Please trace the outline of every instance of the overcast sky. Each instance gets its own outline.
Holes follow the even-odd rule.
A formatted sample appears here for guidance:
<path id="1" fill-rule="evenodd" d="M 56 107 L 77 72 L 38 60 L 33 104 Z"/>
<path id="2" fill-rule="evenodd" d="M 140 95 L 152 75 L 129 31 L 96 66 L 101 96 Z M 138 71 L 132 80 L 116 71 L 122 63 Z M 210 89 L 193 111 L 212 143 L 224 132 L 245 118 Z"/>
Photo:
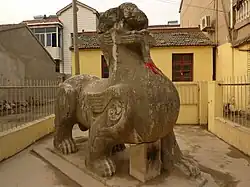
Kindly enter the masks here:
<path id="1" fill-rule="evenodd" d="M 71 0 L 0 0 L 0 24 L 5 24 L 18 23 L 24 20 L 33 19 L 33 16 L 38 15 L 45 15 L 56 14 L 56 12 L 68 4 L 72 2 Z M 182 0 L 80 0 L 81 2 L 86 4 L 94 8 L 99 11 L 104 11 L 109 8 L 114 7 L 124 2 L 133 2 L 141 9 L 146 13 L 149 19 L 149 25 L 156 24 L 167 24 L 167 21 L 174 20 L 179 20 L 179 13 L 178 13 L 180 2 Z"/>

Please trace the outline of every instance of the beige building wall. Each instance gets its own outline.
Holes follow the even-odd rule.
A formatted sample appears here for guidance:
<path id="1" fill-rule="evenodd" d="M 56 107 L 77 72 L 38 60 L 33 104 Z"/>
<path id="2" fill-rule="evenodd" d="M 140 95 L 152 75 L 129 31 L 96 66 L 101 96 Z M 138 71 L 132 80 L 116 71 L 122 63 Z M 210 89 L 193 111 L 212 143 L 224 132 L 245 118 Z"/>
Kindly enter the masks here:
<path id="1" fill-rule="evenodd" d="M 193 81 L 211 81 L 213 73 L 213 68 L 212 47 L 210 46 L 208 47 L 172 47 L 152 48 L 151 51 L 152 58 L 154 62 L 163 72 L 167 76 L 172 80 L 172 54 L 185 53 L 193 53 L 194 57 L 193 62 Z M 85 49 L 80 51 L 80 73 L 96 75 L 96 76 L 101 77 L 101 57 L 102 53 L 100 49 Z M 74 53 L 72 52 L 72 68 L 73 76 L 75 71 L 74 63 Z"/>
<path id="2" fill-rule="evenodd" d="M 180 14 L 180 21 L 181 27 L 196 27 L 200 25 L 200 21 L 203 16 L 210 16 L 211 22 L 213 28 L 216 28 L 216 12 L 217 12 L 215 8 L 216 6 L 215 1 L 207 0 L 183 0 L 183 3 Z M 218 7 L 218 38 L 219 44 L 223 44 L 227 42 L 228 42 L 228 37 L 229 33 L 227 28 L 228 28 L 226 20 L 227 20 L 229 25 L 229 14 L 223 12 L 229 12 L 230 8 L 230 0 L 226 1 L 224 0 L 224 10 L 222 4 L 222 0 L 219 0 Z M 206 33 L 209 38 L 216 42 L 216 33 L 215 31 L 210 33 Z"/>
<path id="3" fill-rule="evenodd" d="M 70 48 L 72 44 L 71 32 L 72 34 L 73 32 L 73 9 L 71 6 L 70 8 L 66 10 L 59 15 L 58 16 L 61 21 L 63 24 L 63 53 L 64 69 L 64 73 L 68 74 L 72 74 L 72 70 L 71 61 L 72 61 Z M 96 31 L 97 21 L 97 15 L 90 10 L 79 5 L 77 5 L 78 9 L 77 15 L 78 21 L 77 19 L 78 25 L 78 32 L 82 32 L 82 30 L 87 31 L 85 32 L 92 31 Z"/>

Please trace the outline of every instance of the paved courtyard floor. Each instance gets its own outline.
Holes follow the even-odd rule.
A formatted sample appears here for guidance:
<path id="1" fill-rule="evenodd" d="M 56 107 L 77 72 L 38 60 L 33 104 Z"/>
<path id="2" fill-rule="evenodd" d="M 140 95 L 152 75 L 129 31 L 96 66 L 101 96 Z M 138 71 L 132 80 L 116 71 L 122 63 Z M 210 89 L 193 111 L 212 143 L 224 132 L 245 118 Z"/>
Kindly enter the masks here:
<path id="1" fill-rule="evenodd" d="M 250 158 L 235 149 L 202 128 L 195 126 L 176 126 L 175 130 L 178 142 L 184 153 L 193 157 L 199 164 L 202 171 L 210 175 L 216 184 L 221 187 L 250 187 Z M 44 147 L 50 144 L 51 146 L 52 137 L 48 136 L 17 155 L 7 160 L 0 163 L 0 186 L 7 187 L 77 187 L 81 186 L 74 182 L 69 178 L 40 158 L 29 150 L 35 148 Z M 147 186 L 153 186 L 162 187 L 160 181 L 150 184 Z M 81 133 L 77 130 L 76 137 Z M 175 185 L 174 187 L 179 187 L 179 185 Z M 208 187 L 213 186 L 208 184 Z M 163 180 L 161 177 L 159 180 Z"/>

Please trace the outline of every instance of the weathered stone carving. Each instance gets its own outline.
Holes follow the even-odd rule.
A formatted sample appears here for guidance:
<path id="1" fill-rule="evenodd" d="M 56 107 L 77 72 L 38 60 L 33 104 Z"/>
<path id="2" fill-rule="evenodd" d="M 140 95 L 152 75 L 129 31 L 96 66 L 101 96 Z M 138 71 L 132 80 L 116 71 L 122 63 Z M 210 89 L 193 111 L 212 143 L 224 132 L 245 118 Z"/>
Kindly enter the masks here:
<path id="1" fill-rule="evenodd" d="M 147 30 L 148 24 L 147 16 L 135 5 L 131 3 L 124 3 L 118 7 L 110 9 L 101 15 L 98 31 L 101 49 L 109 66 L 110 75 L 108 79 L 101 79 L 97 77 L 88 75 L 82 75 L 74 76 L 60 85 L 55 110 L 55 126 L 56 130 L 54 140 L 54 146 L 64 154 L 74 153 L 78 150 L 72 136 L 72 128 L 76 123 L 83 132 L 89 129 L 89 155 L 86 161 L 86 166 L 103 177 L 112 176 L 116 170 L 116 165 L 110 156 L 111 154 L 125 149 L 124 143 L 131 143 L 136 144 L 154 142 L 161 139 L 163 169 L 170 171 L 176 165 L 183 171 L 187 172 L 189 176 L 197 177 L 200 173 L 195 163 L 183 156 L 177 143 L 173 129 L 178 117 L 180 106 L 180 102 L 178 93 L 174 85 L 154 64 L 150 56 L 150 47 L 154 41 L 153 38 Z"/>

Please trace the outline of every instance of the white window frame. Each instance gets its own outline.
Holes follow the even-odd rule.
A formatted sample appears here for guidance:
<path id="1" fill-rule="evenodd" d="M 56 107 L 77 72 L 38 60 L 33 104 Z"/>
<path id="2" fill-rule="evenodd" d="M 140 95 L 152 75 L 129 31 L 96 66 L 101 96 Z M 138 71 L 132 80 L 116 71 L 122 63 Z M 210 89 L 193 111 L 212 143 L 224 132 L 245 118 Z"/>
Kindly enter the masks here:
<path id="1" fill-rule="evenodd" d="M 36 34 L 35 29 L 39 29 L 40 28 L 34 28 L 32 29 L 34 34 L 37 35 L 38 35 L 38 40 L 44 45 L 42 46 L 48 47 L 52 47 L 52 45 L 53 41 L 52 43 L 52 35 L 55 34 L 56 36 L 56 45 L 54 46 L 53 47 L 59 47 L 58 38 L 58 29 L 60 28 L 56 27 L 44 27 L 46 28 L 41 28 L 41 29 L 45 29 L 46 30 L 44 32 L 37 32 Z M 48 29 L 49 28 L 55 28 L 55 31 L 49 32 L 47 32 L 46 29 Z M 49 33 L 50 35 L 50 45 L 48 45 L 47 36 Z M 44 43 L 42 42 L 41 41 L 40 35 L 44 35 Z"/>

